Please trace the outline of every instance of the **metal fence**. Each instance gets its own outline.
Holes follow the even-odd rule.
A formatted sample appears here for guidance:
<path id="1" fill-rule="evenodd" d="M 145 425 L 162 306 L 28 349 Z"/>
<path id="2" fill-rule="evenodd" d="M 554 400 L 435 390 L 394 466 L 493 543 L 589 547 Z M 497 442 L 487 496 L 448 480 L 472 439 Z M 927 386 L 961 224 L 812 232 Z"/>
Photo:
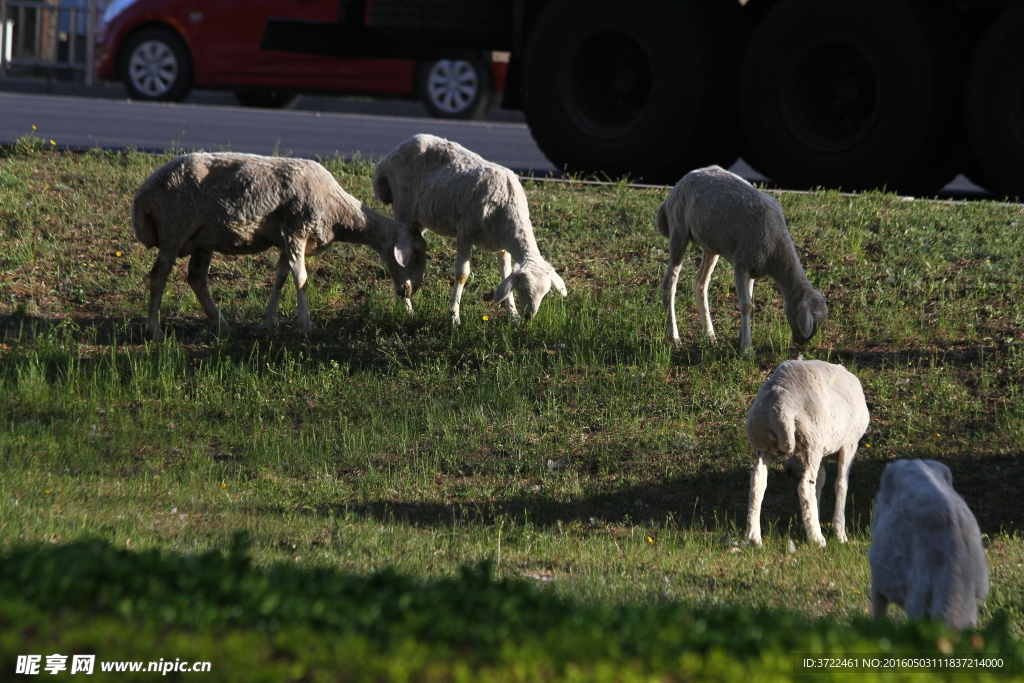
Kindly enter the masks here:
<path id="1" fill-rule="evenodd" d="M 0 78 L 6 77 L 11 66 L 52 70 L 66 70 L 76 75 L 80 72 L 86 85 L 93 85 L 95 65 L 95 38 L 97 22 L 97 0 L 88 0 L 86 7 L 57 4 L 57 0 L 0 0 Z"/>

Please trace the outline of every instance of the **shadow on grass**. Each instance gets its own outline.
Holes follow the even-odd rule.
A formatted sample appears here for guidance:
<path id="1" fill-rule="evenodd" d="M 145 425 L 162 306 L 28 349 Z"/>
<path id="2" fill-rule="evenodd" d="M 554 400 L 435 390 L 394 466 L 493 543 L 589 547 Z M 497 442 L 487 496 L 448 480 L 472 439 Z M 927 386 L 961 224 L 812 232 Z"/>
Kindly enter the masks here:
<path id="1" fill-rule="evenodd" d="M 745 471 L 734 470 L 699 473 L 625 487 L 568 501 L 555 501 L 539 492 L 502 500 L 459 502 L 413 502 L 390 500 L 373 500 L 337 505 L 253 508 L 253 512 L 272 515 L 304 513 L 350 515 L 387 522 L 398 521 L 421 527 L 451 528 L 467 524 L 495 525 L 504 518 L 543 527 L 647 524 L 697 530 L 726 531 L 739 541 L 745 533 L 749 474 Z M 1018 483 L 1024 475 L 1024 464 L 1019 455 L 985 457 L 983 467 L 969 454 L 959 454 L 943 461 L 953 470 L 954 484 L 974 512 L 983 533 L 1020 533 L 1024 528 L 1024 506 L 1019 505 Z M 796 479 L 778 468 L 771 468 L 761 516 L 762 531 L 805 539 L 796 492 Z M 851 472 L 846 508 L 847 532 L 864 533 L 868 532 L 873 498 L 887 460 L 857 459 Z M 820 513 L 822 523 L 831 522 L 834 506 L 835 465 L 830 462 Z"/>

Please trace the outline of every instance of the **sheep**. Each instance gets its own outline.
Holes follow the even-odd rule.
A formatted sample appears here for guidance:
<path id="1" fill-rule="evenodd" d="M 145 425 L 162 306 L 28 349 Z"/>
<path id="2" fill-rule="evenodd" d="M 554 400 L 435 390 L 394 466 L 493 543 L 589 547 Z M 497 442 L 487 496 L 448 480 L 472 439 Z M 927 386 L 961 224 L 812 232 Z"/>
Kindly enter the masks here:
<path id="1" fill-rule="evenodd" d="M 871 525 L 872 541 L 869 551 L 872 578 L 871 597 L 875 620 L 884 619 L 890 602 L 903 607 L 910 618 L 926 616 L 942 619 L 949 629 L 973 628 L 977 621 L 978 606 L 987 596 L 989 586 L 988 567 L 977 521 L 963 499 L 953 488 L 949 467 L 933 460 L 898 460 L 886 465 L 875 501 Z"/>
<path id="2" fill-rule="evenodd" d="M 180 156 L 163 165 L 139 186 L 132 203 L 132 220 L 135 237 L 147 248 L 158 247 L 157 258 L 149 276 L 150 294 L 147 326 L 154 340 L 164 339 L 159 323 L 159 308 L 168 277 L 178 257 L 190 256 L 187 279 L 214 329 L 231 329 L 210 295 L 207 276 L 213 253 L 242 254 L 261 252 L 275 245 L 281 252 L 272 291 L 264 313 L 266 327 L 277 326 L 276 310 L 282 287 L 290 270 L 297 288 L 298 320 L 303 331 L 311 330 L 306 293 L 305 255 L 317 254 L 336 240 L 368 245 L 379 253 L 408 312 L 412 313 L 411 295 L 421 286 L 426 264 L 426 243 L 420 233 L 372 210 L 344 191 L 322 165 L 313 161 L 235 153 L 194 153 Z"/>
<path id="3" fill-rule="evenodd" d="M 793 333 L 794 343 L 801 344 L 812 338 L 828 313 L 825 298 L 811 286 L 800 263 L 778 202 L 755 188 L 742 178 L 715 165 L 688 172 L 673 189 L 658 209 L 656 220 L 659 231 L 670 240 L 668 264 L 662 285 L 663 305 L 668 316 L 666 334 L 668 341 L 677 346 L 681 345 L 675 315 L 675 294 L 681 266 L 688 243 L 693 241 L 703 252 L 695 283 L 695 298 L 700 320 L 711 342 L 717 341 L 708 308 L 707 287 L 720 255 L 732 264 L 741 319 L 740 348 L 746 355 L 752 350 L 751 331 L 752 296 L 755 279 L 767 276 L 774 280 L 782 290 L 785 314 Z"/>
<path id="4" fill-rule="evenodd" d="M 839 365 L 814 360 L 782 362 L 760 389 L 747 415 L 746 428 L 748 438 L 756 453 L 750 480 L 747 541 L 755 545 L 761 545 L 760 510 L 767 482 L 767 462 L 773 453 L 796 457 L 802 465 L 798 491 L 802 519 L 808 539 L 822 547 L 827 544 L 820 530 L 818 510 L 826 476 L 823 458 L 838 456 L 838 475 L 835 487 L 836 497 L 833 526 L 839 542 L 846 542 L 845 523 L 845 503 L 849 473 L 859 441 L 867 429 L 870 417 L 861 385 L 857 377 Z"/>
<path id="5" fill-rule="evenodd" d="M 543 298 L 553 287 L 565 297 L 567 293 L 563 280 L 540 254 L 533 232 L 525 193 L 516 175 L 506 168 L 488 161 L 454 142 L 421 133 L 401 143 L 377 164 L 373 182 L 376 197 L 385 204 L 393 204 L 395 219 L 419 229 L 425 229 L 456 240 L 455 281 L 449 307 L 452 323 L 460 325 L 460 302 L 470 271 L 470 255 L 473 246 L 498 254 L 502 280 L 494 294 L 494 302 L 504 302 L 511 318 L 518 317 L 512 291 L 520 292 L 526 320 L 535 315 Z"/>

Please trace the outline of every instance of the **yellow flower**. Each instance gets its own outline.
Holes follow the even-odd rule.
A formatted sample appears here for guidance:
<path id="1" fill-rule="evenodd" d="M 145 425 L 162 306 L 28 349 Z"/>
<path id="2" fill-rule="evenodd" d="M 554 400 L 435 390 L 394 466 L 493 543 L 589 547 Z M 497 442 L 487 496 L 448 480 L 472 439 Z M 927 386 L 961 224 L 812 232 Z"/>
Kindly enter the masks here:
<path id="1" fill-rule="evenodd" d="M 51 491 L 50 489 L 46 489 L 45 491 L 44 489 L 44 493 L 49 494 L 51 493 Z"/>
<path id="2" fill-rule="evenodd" d="M 50 144 L 55 146 L 56 144 L 56 142 L 55 141 L 51 139 L 49 142 L 50 142 Z"/>
<path id="3" fill-rule="evenodd" d="M 652 537 L 648 536 L 647 535 L 647 540 L 648 542 L 653 544 L 654 543 L 654 539 Z"/>
<path id="4" fill-rule="evenodd" d="M 489 320 L 489 316 L 485 315 L 481 317 L 483 321 L 487 321 Z"/>
<path id="5" fill-rule="evenodd" d="M 120 257 L 123 255 L 121 251 L 117 251 L 116 253 L 115 251 L 115 256 Z"/>
<path id="6" fill-rule="evenodd" d="M 228 484 L 222 481 L 221 488 L 227 488 Z"/>
<path id="7" fill-rule="evenodd" d="M 31 126 L 32 130 L 37 130 L 37 126 L 33 125 Z"/>

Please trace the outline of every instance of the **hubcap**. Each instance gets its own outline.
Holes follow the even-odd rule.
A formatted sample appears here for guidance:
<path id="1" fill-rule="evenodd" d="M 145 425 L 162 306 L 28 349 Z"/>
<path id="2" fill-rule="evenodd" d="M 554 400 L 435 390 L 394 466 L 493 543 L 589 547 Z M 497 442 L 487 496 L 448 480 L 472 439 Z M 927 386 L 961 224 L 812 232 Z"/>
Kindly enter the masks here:
<path id="1" fill-rule="evenodd" d="M 434 64 L 429 73 L 427 84 L 428 95 L 432 104 L 438 109 L 450 114 L 459 114 L 472 105 L 478 94 L 480 86 L 476 72 L 471 63 L 461 60 L 440 60 Z"/>
<path id="2" fill-rule="evenodd" d="M 860 142 L 871 130 L 877 117 L 881 102 L 879 78 L 873 64 L 862 50 L 846 42 L 832 41 L 819 43 L 808 48 L 797 58 L 780 91 L 781 110 L 791 132 L 804 144 L 815 151 L 836 153 L 850 149 Z"/>
<path id="3" fill-rule="evenodd" d="M 132 52 L 129 61 L 129 78 L 134 88 L 148 97 L 158 97 L 166 93 L 175 83 L 178 77 L 179 67 L 176 57 L 170 47 L 164 42 L 157 40 L 150 40 L 142 43 Z"/>
<path id="4" fill-rule="evenodd" d="M 617 29 L 598 29 L 576 39 L 569 47 L 569 56 L 559 78 L 560 90 L 566 111 L 579 127 L 595 137 L 612 138 L 627 134 L 641 123 L 652 102 L 654 75 L 651 61 L 643 45 L 633 37 Z"/>

